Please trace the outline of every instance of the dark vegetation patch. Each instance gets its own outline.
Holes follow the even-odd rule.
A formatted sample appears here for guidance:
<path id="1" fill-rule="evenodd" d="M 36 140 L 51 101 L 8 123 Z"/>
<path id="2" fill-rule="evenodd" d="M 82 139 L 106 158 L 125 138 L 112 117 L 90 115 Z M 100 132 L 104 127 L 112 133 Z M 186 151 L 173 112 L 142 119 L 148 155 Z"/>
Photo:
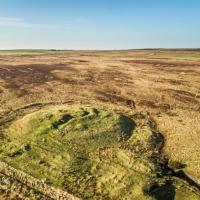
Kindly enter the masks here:
<path id="1" fill-rule="evenodd" d="M 112 93 L 110 90 L 109 92 L 99 91 L 97 90 L 96 92 L 97 96 L 96 98 L 101 101 L 104 102 L 117 103 L 121 103 L 127 106 L 127 107 L 134 108 L 135 108 L 135 102 L 131 99 L 127 99 L 129 98 L 124 97 L 121 95 L 115 94 L 117 93 Z"/>
<path id="2" fill-rule="evenodd" d="M 195 104 L 199 104 L 199 101 L 193 98 L 187 96 L 179 95 L 175 94 L 177 95 L 174 95 L 175 98 L 181 102 L 185 103 L 188 104 L 186 103 Z"/>
<path id="3" fill-rule="evenodd" d="M 172 96 L 177 100 L 179 101 L 188 104 L 186 103 L 195 104 L 199 104 L 199 102 L 196 98 L 196 94 L 195 94 L 191 92 L 182 90 L 171 89 L 167 89 L 163 91 L 166 92 L 171 96 Z"/>
<path id="4" fill-rule="evenodd" d="M 190 66 L 194 67 L 194 65 L 198 66 L 199 68 L 200 64 L 199 63 L 178 61 L 179 62 L 175 61 L 165 61 L 153 59 L 152 60 L 150 59 L 137 59 L 133 60 L 126 60 L 121 62 L 125 62 L 130 63 L 147 64 L 151 64 L 155 66 L 156 67 L 160 66 L 165 67 L 165 66 L 169 67 L 173 67 L 172 68 L 177 66 L 182 67 L 186 67 Z"/>
<path id="5" fill-rule="evenodd" d="M 156 82 L 165 83 L 169 83 L 173 85 L 184 85 L 189 84 L 189 82 L 184 80 L 171 79 L 161 78 L 163 79 L 156 80 Z"/>
<path id="6" fill-rule="evenodd" d="M 150 193 L 156 200 L 163 200 L 163 196 L 165 200 L 174 200 L 175 198 L 175 193 L 176 195 L 175 188 L 172 181 L 170 179 L 169 181 L 165 181 L 167 182 L 162 185 L 154 184 L 149 188 L 150 189 L 146 191 L 146 193 Z"/>
<path id="7" fill-rule="evenodd" d="M 89 63 L 91 61 L 85 60 L 78 60 L 78 62 L 83 63 Z"/>
<path id="8" fill-rule="evenodd" d="M 114 69 L 110 68 L 112 69 L 107 69 L 99 73 L 97 78 L 98 80 L 103 82 L 107 82 L 108 80 L 112 82 L 116 82 L 120 84 L 121 86 L 124 83 L 132 80 L 130 76 L 126 73 L 116 69 Z"/>
<path id="9" fill-rule="evenodd" d="M 180 62 L 171 61 L 153 60 L 147 59 L 149 60 L 144 60 L 140 59 L 142 60 L 127 60 L 122 62 L 134 63 L 140 66 L 140 64 L 146 64 L 151 66 L 155 69 L 159 71 L 161 71 L 173 73 L 188 74 L 186 75 L 200 76 L 200 72 L 195 69 L 200 69 L 200 64 L 198 63 L 187 62 L 183 62 L 179 61 Z M 193 69 L 190 69 L 191 68 Z M 173 82 L 172 83 L 173 85 Z"/>
<path id="10" fill-rule="evenodd" d="M 150 100 L 149 100 L 143 99 L 145 100 L 140 100 L 138 104 L 138 106 L 149 108 L 154 109 L 158 109 L 163 112 L 166 113 L 168 113 L 171 109 L 171 105 L 166 103 L 160 103 Z"/>
<path id="11" fill-rule="evenodd" d="M 66 70 L 72 72 L 77 72 L 76 68 L 69 66 L 73 63 L 68 63 L 70 64 L 49 65 L 43 64 L 26 65 L 10 66 L 0 66 L 0 78 L 6 81 L 6 83 L 5 87 L 12 90 L 17 91 L 17 96 L 19 97 L 25 95 L 26 95 L 30 92 L 25 89 L 26 86 L 32 86 L 30 85 L 38 86 L 44 84 L 45 82 L 52 81 L 60 81 L 66 83 L 74 83 L 74 81 L 70 79 L 62 79 L 56 76 L 53 72 L 55 70 Z"/>
<path id="12" fill-rule="evenodd" d="M 174 93 L 181 95 L 187 96 L 190 97 L 195 97 L 196 95 L 195 94 L 188 91 L 180 90 L 176 90 L 170 89 L 168 90 L 169 92 L 172 91 Z"/>
<path id="13" fill-rule="evenodd" d="M 143 106 L 155 109 L 156 108 L 158 107 L 154 101 L 148 100 L 139 100 L 141 101 L 137 104 L 140 106 Z"/>
<path id="14" fill-rule="evenodd" d="M 178 73 L 184 75 L 185 75 L 200 76 L 200 72 L 199 72 L 195 70 L 188 70 L 188 68 L 187 67 L 182 69 L 178 67 L 173 69 L 167 68 L 168 67 L 164 68 L 161 68 L 158 70 L 163 71 L 164 71 L 172 73 Z"/>
<path id="15" fill-rule="evenodd" d="M 80 76 L 81 78 L 80 82 L 83 86 L 83 84 L 90 84 L 88 83 L 96 84 L 97 82 L 97 78 L 98 70 L 96 69 L 92 69 L 94 70 L 86 69 L 88 70 L 83 72 L 85 73 L 80 73 Z"/>
<path id="16" fill-rule="evenodd" d="M 64 78 L 62 79 L 57 79 L 60 80 L 65 84 L 70 85 L 80 85 L 81 83 L 81 81 L 71 78 Z"/>
<path id="17" fill-rule="evenodd" d="M 52 127 L 56 129 L 61 125 L 66 123 L 70 120 L 73 119 L 73 116 L 69 115 L 70 114 L 66 114 L 62 116 L 59 120 L 52 123 Z"/>

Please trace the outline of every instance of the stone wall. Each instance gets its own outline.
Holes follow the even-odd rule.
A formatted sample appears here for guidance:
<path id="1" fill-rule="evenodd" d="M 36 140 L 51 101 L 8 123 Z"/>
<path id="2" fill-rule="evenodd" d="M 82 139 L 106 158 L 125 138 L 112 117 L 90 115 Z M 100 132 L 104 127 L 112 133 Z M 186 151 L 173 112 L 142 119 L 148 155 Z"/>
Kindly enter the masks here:
<path id="1" fill-rule="evenodd" d="M 9 179 L 7 178 L 8 179 L 4 178 L 7 177 L 11 178 L 11 179 L 20 183 L 23 185 L 25 185 L 30 188 L 31 188 L 36 191 L 37 191 L 48 198 L 58 200 L 80 200 L 80 199 L 66 192 L 56 188 L 49 186 L 40 180 L 37 179 L 23 172 L 12 167 L 5 163 L 0 161 L 0 172 L 2 175 L 6 175 L 2 178 L 1 183 L 3 180 L 6 184 L 6 179 L 7 181 L 7 184 Z M 1 184 L 1 188 L 2 186 L 4 184 Z M 12 189 L 12 187 L 10 186 L 11 188 L 9 189 Z"/>

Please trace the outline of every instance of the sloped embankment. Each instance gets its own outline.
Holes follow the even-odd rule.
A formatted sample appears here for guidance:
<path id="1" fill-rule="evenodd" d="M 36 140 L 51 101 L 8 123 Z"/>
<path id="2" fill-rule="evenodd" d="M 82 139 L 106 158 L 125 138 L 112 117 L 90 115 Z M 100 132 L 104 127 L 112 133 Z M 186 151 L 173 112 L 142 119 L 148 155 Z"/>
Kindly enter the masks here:
<path id="1" fill-rule="evenodd" d="M 123 114 L 97 108 L 77 105 L 71 106 L 63 105 L 61 106 L 47 106 L 31 113 L 16 117 L 10 118 L 12 119 L 9 126 L 3 130 L 3 138 L 1 139 L 0 154 L 1 165 L 0 170 L 0 175 L 16 181 L 20 184 L 25 185 L 33 189 L 33 194 L 28 196 L 21 190 L 14 194 L 20 198 L 25 196 L 30 199 L 39 198 L 64 199 L 69 199 L 66 195 L 73 199 L 68 193 L 72 194 L 82 199 L 128 199 L 155 200 L 165 199 L 168 200 L 196 200 L 200 199 L 200 195 L 199 191 L 180 178 L 176 177 L 171 169 L 168 168 L 166 160 L 162 158 L 161 152 L 164 141 L 162 135 L 156 131 L 154 127 L 146 115 L 139 114 L 129 117 Z M 2 191 L 7 191 L 8 195 L 13 195 L 13 187 L 8 187 L 0 185 Z"/>

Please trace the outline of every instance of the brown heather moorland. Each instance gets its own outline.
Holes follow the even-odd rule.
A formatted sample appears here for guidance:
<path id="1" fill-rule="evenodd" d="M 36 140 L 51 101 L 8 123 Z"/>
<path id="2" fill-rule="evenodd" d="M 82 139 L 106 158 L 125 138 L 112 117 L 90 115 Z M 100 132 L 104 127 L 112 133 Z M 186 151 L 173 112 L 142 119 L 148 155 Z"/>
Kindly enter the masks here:
<path id="1" fill-rule="evenodd" d="M 200 177 L 200 103 L 200 50 L 167 50 L 159 49 L 157 50 L 136 50 L 114 51 L 28 51 L 0 51 L 0 117 L 5 116 L 9 112 L 20 108 L 25 105 L 30 105 L 34 103 L 61 104 L 70 104 L 93 105 L 106 109 L 124 113 L 131 117 L 136 113 L 143 113 L 148 114 L 155 123 L 156 128 L 164 137 L 164 145 L 162 150 L 162 154 L 168 161 L 169 166 L 176 171 L 177 165 L 181 165 L 181 172 L 183 177 L 199 189 Z M 0 129 L 6 125 L 1 123 Z"/>

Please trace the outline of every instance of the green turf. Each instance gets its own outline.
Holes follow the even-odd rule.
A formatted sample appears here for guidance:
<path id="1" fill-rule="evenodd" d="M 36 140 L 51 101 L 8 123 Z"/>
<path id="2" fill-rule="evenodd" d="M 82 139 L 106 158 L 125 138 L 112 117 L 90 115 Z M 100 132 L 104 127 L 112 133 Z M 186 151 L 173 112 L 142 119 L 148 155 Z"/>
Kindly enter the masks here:
<path id="1" fill-rule="evenodd" d="M 152 131 L 148 124 L 141 127 L 136 126 L 135 120 L 121 114 L 97 108 L 89 107 L 75 106 L 57 106 L 46 108 L 40 110 L 24 116 L 14 122 L 5 132 L 5 139 L 1 140 L 0 147 L 1 152 L 0 159 L 14 167 L 23 171 L 39 179 L 44 180 L 47 184 L 58 187 L 84 199 L 122 199 L 159 200 L 163 199 L 168 200 L 176 199 L 177 200 L 196 200 L 200 198 L 199 194 L 194 194 L 189 191 L 187 186 L 180 179 L 175 180 L 170 174 L 169 170 L 164 169 L 164 162 L 159 157 L 159 152 L 163 144 L 163 139 L 162 135 L 156 132 Z"/>

